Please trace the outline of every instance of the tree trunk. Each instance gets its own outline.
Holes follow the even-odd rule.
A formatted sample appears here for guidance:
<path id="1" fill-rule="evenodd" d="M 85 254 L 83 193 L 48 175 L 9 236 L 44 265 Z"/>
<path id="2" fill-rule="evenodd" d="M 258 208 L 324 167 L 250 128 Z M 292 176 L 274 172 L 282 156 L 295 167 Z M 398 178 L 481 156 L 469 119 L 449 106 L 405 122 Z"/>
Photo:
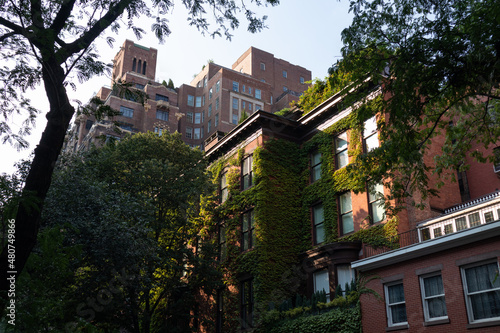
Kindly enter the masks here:
<path id="1" fill-rule="evenodd" d="M 8 291 L 11 285 L 7 278 L 14 274 L 17 276 L 21 273 L 36 242 L 39 228 L 43 203 L 49 189 L 55 164 L 60 153 L 69 124 L 75 111 L 68 98 L 64 84 L 64 71 L 54 58 L 50 58 L 42 64 L 43 79 L 46 92 L 50 105 L 50 110 L 46 117 L 48 121 L 40 141 L 35 150 L 32 164 L 23 189 L 23 197 L 34 196 L 37 200 L 35 209 L 22 204 L 22 199 L 18 209 L 15 224 L 15 262 L 8 262 L 8 244 L 4 247 L 0 256 L 0 291 Z"/>

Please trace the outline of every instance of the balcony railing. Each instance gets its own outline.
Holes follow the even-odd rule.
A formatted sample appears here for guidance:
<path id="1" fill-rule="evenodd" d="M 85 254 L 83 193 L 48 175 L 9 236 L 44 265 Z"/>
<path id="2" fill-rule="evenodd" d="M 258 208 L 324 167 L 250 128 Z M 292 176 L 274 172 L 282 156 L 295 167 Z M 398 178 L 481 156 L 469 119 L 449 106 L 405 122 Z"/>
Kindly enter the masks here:
<path id="1" fill-rule="evenodd" d="M 398 234 L 399 248 L 406 247 L 421 242 L 430 240 L 450 234 L 500 220 L 500 192 L 493 193 L 466 203 L 461 204 L 445 211 L 444 215 L 420 223 L 417 228 Z M 385 247 L 374 248 L 368 245 L 364 245 L 363 250 L 364 258 L 384 253 L 393 249 Z"/>

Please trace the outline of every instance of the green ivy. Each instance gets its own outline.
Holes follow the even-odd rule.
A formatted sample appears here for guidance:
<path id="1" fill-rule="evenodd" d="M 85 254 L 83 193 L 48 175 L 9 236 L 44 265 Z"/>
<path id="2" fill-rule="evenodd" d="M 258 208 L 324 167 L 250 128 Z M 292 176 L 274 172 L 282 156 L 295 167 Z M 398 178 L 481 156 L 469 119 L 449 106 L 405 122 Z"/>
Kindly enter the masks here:
<path id="1" fill-rule="evenodd" d="M 214 162 L 211 167 L 214 184 L 218 184 L 223 170 L 227 167 L 226 177 L 229 191 L 229 198 L 221 205 L 213 204 L 213 209 L 203 211 L 206 219 L 212 219 L 212 225 L 224 222 L 227 248 L 226 258 L 220 265 L 226 286 L 224 306 L 225 324 L 224 332 L 234 332 L 239 330 L 239 300 L 238 287 L 242 276 L 252 276 L 254 285 L 255 314 L 265 321 L 269 313 L 266 308 L 270 301 L 277 303 L 296 295 L 299 278 L 296 271 L 299 255 L 312 247 L 310 213 L 311 206 L 318 202 L 322 202 L 324 210 L 326 243 L 341 241 L 361 241 L 375 247 L 386 246 L 394 249 L 397 243 L 397 219 L 393 218 L 385 223 L 364 229 L 342 238 L 338 238 L 338 222 L 337 197 L 339 193 L 350 190 L 357 193 L 366 191 L 366 180 L 351 171 L 356 167 L 355 161 L 362 153 L 362 127 L 365 120 L 374 114 L 378 101 L 374 100 L 339 121 L 324 131 L 318 133 L 301 147 L 294 143 L 279 139 L 268 140 L 253 152 L 253 170 L 255 185 L 243 192 L 240 187 L 240 167 L 246 153 L 242 147 L 233 156 Z M 309 319 L 301 318 L 285 323 L 283 327 L 271 332 L 309 331 L 301 327 L 318 321 L 315 332 L 322 331 L 323 323 L 335 323 L 341 315 L 335 310 Z M 251 250 L 242 252 L 239 243 L 241 239 L 241 212 L 254 208 L 256 243 Z M 335 136 L 350 129 L 349 152 L 352 163 L 340 170 L 335 170 Z M 309 155 L 316 149 L 322 153 L 322 177 L 314 183 L 309 182 Z M 338 325 L 352 325 L 351 321 L 346 319 Z"/>

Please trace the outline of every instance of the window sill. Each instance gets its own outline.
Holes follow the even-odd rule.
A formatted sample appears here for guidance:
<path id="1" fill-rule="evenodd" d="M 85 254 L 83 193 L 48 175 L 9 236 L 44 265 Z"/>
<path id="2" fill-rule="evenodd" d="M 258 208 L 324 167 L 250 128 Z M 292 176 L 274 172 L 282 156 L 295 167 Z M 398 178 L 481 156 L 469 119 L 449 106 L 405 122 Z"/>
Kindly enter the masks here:
<path id="1" fill-rule="evenodd" d="M 500 320 L 494 320 L 490 321 L 477 323 L 468 324 L 467 327 L 467 329 L 473 329 L 486 327 L 495 326 L 500 326 Z"/>
<path id="2" fill-rule="evenodd" d="M 423 326 L 427 327 L 428 326 L 432 326 L 444 324 L 449 324 L 450 322 L 449 318 L 445 318 L 447 319 L 442 319 L 438 320 L 428 321 L 423 323 Z"/>
<path id="3" fill-rule="evenodd" d="M 402 325 L 393 326 L 389 327 L 386 327 L 386 332 L 396 331 L 401 330 L 405 330 L 409 328 L 409 326 L 408 324 L 404 324 Z"/>

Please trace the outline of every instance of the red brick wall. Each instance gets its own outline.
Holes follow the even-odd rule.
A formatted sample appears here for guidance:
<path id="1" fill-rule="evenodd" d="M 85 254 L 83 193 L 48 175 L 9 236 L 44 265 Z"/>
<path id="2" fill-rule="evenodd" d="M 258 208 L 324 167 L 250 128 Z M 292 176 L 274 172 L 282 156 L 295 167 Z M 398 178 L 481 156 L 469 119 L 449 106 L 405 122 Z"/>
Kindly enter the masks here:
<path id="1" fill-rule="evenodd" d="M 367 272 L 364 274 L 372 274 L 383 279 L 403 273 L 403 282 L 409 328 L 400 332 L 441 332 L 445 333 L 456 332 L 466 332 L 468 322 L 461 276 L 460 269 L 456 264 L 457 260 L 471 257 L 500 249 L 500 240 L 492 238 L 488 240 L 463 246 L 394 265 Z M 440 325 L 423 327 L 424 318 L 419 280 L 415 270 L 430 267 L 435 265 L 443 265 L 441 271 L 445 292 L 446 306 L 450 323 Z M 387 315 L 384 301 L 380 301 L 371 295 L 363 295 L 361 299 L 362 321 L 364 332 L 385 332 L 387 325 Z M 367 286 L 375 291 L 384 298 L 383 284 L 379 278 L 370 282 Z M 500 332 L 500 326 L 486 327 L 474 330 L 478 332 Z"/>

